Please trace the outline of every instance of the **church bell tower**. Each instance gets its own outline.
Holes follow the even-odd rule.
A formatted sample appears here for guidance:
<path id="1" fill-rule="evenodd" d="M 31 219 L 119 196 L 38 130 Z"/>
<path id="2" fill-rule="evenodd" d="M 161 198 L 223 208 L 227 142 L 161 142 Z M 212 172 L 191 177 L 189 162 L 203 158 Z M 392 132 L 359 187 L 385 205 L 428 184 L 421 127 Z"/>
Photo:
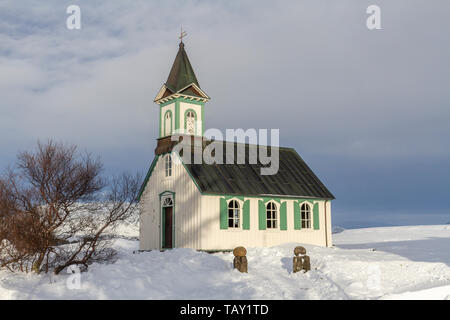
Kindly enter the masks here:
<path id="1" fill-rule="evenodd" d="M 182 38 L 185 34 L 182 33 L 179 49 L 166 82 L 162 87 L 155 98 L 154 102 L 158 104 L 160 109 L 158 146 L 161 144 L 159 140 L 166 140 L 175 134 L 188 135 L 196 137 L 202 137 L 204 133 L 204 106 L 206 102 L 210 100 L 209 96 L 201 89 L 192 67 L 188 58 Z"/>

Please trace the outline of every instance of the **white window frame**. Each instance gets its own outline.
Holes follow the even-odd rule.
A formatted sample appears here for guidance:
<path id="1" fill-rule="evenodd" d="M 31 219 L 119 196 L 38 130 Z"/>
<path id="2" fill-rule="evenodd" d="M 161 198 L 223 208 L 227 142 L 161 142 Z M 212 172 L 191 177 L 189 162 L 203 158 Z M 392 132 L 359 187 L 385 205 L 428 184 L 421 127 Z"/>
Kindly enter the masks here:
<path id="1" fill-rule="evenodd" d="M 241 229 L 242 221 L 242 206 L 240 202 L 238 200 L 234 199 L 230 199 L 227 204 L 227 221 L 228 229 L 231 229 L 236 230 Z M 230 210 L 233 210 L 233 215 L 231 218 L 230 215 Z M 229 206 L 233 203 L 236 205 L 232 207 Z M 230 226 L 230 221 L 233 221 L 232 226 Z M 237 226 L 235 226 L 235 221 L 237 220 Z M 236 209 L 237 211 L 237 219 L 236 217 Z"/>
<path id="2" fill-rule="evenodd" d="M 269 201 L 265 206 L 265 210 L 266 226 L 266 230 L 278 230 L 279 228 L 279 212 L 277 204 L 273 201 Z M 274 213 L 275 217 L 271 216 L 271 218 L 268 218 L 268 214 L 269 210 L 268 208 L 269 204 L 272 204 L 274 208 L 275 209 L 270 209 L 271 212 Z M 269 221 L 271 221 L 271 227 L 269 227 Z M 273 222 L 275 222 L 275 227 L 273 227 Z"/>
<path id="3" fill-rule="evenodd" d="M 191 135 L 195 135 L 196 133 L 196 115 L 195 111 L 190 110 L 188 111 L 187 111 L 185 119 L 186 123 L 186 133 Z M 193 133 L 189 132 L 189 123 L 190 123 L 189 119 L 192 119 L 192 132 Z M 189 117 L 189 114 L 192 114 L 192 117 Z"/>
<path id="4" fill-rule="evenodd" d="M 165 176 L 166 178 L 170 178 L 172 176 L 173 170 L 173 160 L 171 154 L 167 154 L 164 158 L 164 168 Z"/>
<path id="5" fill-rule="evenodd" d="M 300 206 L 300 217 L 301 229 L 312 229 L 312 217 L 311 219 L 312 213 L 312 209 L 310 204 L 306 202 L 302 202 Z M 302 209 L 306 206 L 307 210 Z M 305 213 L 305 217 L 304 219 L 304 215 Z"/>
<path id="6" fill-rule="evenodd" d="M 172 132 L 172 114 L 171 110 L 167 110 L 165 113 L 163 125 L 164 132 L 164 136 L 170 136 Z"/>

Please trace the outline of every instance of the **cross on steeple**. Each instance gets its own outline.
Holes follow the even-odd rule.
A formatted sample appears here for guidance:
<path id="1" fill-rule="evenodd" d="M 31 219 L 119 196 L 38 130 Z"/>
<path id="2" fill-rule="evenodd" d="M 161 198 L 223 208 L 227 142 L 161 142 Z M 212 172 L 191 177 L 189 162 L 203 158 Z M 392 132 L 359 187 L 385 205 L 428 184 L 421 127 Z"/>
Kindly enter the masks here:
<path id="1" fill-rule="evenodd" d="M 183 43 L 182 39 L 187 36 L 187 32 L 183 31 L 182 27 L 181 26 L 181 30 L 179 38 L 181 43 Z"/>

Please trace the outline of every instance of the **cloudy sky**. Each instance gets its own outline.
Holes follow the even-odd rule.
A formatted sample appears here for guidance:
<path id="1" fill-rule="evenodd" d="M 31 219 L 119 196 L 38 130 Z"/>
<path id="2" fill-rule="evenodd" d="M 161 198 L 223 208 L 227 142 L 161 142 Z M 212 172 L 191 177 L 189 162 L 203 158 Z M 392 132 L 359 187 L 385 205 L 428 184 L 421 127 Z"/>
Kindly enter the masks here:
<path id="1" fill-rule="evenodd" d="M 18 151 L 32 148 L 38 140 L 53 139 L 74 144 L 103 158 L 107 172 L 134 171 L 145 173 L 153 157 L 158 129 L 158 108 L 152 101 L 167 77 L 177 50 L 180 25 L 187 30 L 186 49 L 201 86 L 213 98 L 205 107 L 206 128 L 280 128 L 280 145 L 295 148 L 337 198 L 333 203 L 333 224 L 349 227 L 355 226 L 450 223 L 450 2 L 446 0 L 386 0 L 211 1 L 55 0 L 50 1 L 0 0 L 0 165 L 2 169 L 13 162 Z M 66 8 L 73 3 L 81 7 L 81 30 L 68 30 Z M 371 3 L 381 7 L 381 30 L 368 30 L 366 9 Z"/>

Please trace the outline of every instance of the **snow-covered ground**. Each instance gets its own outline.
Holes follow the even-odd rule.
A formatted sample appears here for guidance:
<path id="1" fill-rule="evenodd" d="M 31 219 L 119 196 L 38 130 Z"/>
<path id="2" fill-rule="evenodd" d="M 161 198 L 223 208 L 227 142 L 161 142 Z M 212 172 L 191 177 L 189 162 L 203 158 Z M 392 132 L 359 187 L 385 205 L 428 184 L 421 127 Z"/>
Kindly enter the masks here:
<path id="1" fill-rule="evenodd" d="M 138 228 L 132 225 L 125 225 L 118 229 L 121 237 L 116 240 L 115 248 L 119 250 L 119 260 L 113 264 L 94 264 L 80 277 L 81 289 L 68 289 L 69 274 L 56 276 L 13 273 L 0 270 L 0 298 L 5 299 L 450 299 L 450 225 L 429 226 L 388 227 L 348 230 L 333 235 L 335 247 L 327 248 L 305 245 L 308 254 L 311 258 L 312 270 L 307 273 L 292 273 L 293 248 L 298 244 L 292 243 L 270 248 L 248 248 L 248 274 L 242 274 L 232 268 L 232 253 L 209 254 L 188 249 L 176 249 L 163 252 L 156 251 L 140 253 L 133 253 L 138 247 L 138 241 L 132 238 L 137 236 Z"/>

